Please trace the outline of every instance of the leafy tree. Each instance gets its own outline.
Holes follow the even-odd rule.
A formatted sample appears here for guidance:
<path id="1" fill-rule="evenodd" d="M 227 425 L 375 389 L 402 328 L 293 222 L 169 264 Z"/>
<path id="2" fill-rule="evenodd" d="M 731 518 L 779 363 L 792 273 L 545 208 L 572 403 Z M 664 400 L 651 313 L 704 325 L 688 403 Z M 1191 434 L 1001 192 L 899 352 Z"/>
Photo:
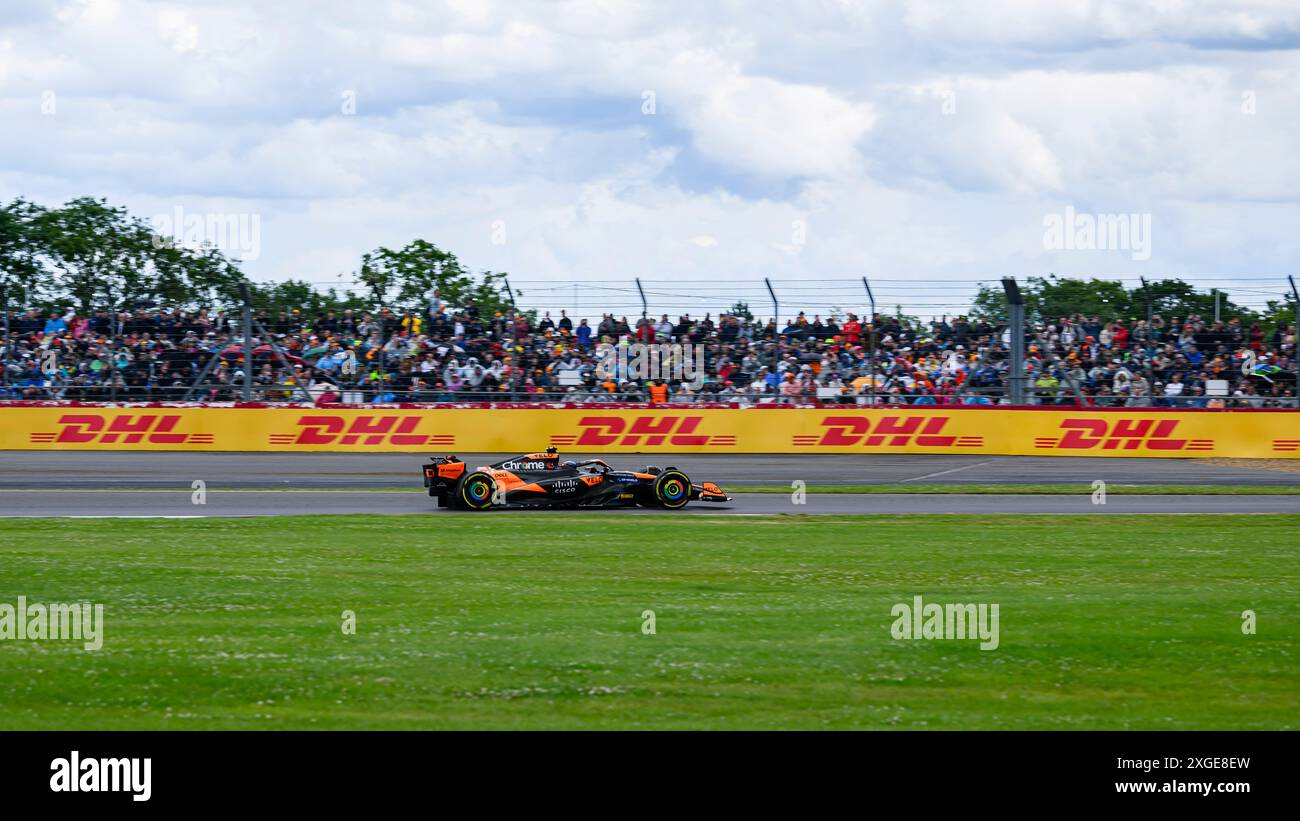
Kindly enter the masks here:
<path id="1" fill-rule="evenodd" d="M 377 261 L 375 256 L 386 250 L 381 248 L 377 251 L 364 254 L 362 258 L 362 262 L 357 279 L 367 287 L 372 305 L 379 307 L 387 302 L 387 295 L 394 285 L 396 273 L 381 260 Z"/>
<path id="2" fill-rule="evenodd" d="M 212 247 L 191 248 L 157 236 L 149 224 L 100 198 L 80 197 L 55 208 L 45 208 L 20 198 L 0 206 L 0 286 L 9 305 L 28 305 L 48 309 L 74 304 L 84 313 L 99 308 L 122 309 L 147 304 L 233 308 L 238 305 L 240 283 L 246 281 L 237 264 Z M 267 312 L 296 309 L 306 312 L 376 309 L 394 299 L 410 307 L 423 307 L 435 287 L 444 301 L 458 307 L 474 301 L 485 314 L 514 311 L 513 302 L 504 295 L 504 273 L 484 271 L 474 275 L 453 254 L 419 238 L 398 250 L 379 247 L 363 256 L 358 277 L 366 292 L 319 290 L 305 282 L 250 283 L 254 307 Z"/>
<path id="3" fill-rule="evenodd" d="M 10 292 L 9 301 L 49 308 L 61 308 L 70 302 L 84 312 L 104 307 L 119 309 L 142 304 L 163 304 L 192 306 L 234 303 L 242 276 L 235 264 L 214 249 L 182 247 L 158 237 L 147 223 L 129 215 L 125 208 L 109 206 L 105 200 L 82 196 L 56 208 L 45 209 L 20 199 L 0 208 L 0 279 Z"/>
<path id="4" fill-rule="evenodd" d="M 971 311 L 972 315 L 1005 320 L 1007 315 L 1004 293 L 1000 287 L 996 288 L 981 284 L 972 302 Z"/>
<path id="5" fill-rule="evenodd" d="M 283 282 L 249 283 L 250 301 L 255 312 L 262 312 L 272 315 L 297 309 L 308 319 L 332 310 L 338 313 L 350 309 L 357 312 L 374 309 L 374 304 L 369 299 L 350 290 L 340 294 L 333 287 L 320 292 L 308 282 L 289 279 Z"/>
<path id="6" fill-rule="evenodd" d="M 1268 300 L 1264 311 L 1258 320 L 1265 331 L 1271 332 L 1280 327 L 1287 327 L 1294 328 L 1296 324 L 1296 303 L 1292 300 Z"/>
<path id="7" fill-rule="evenodd" d="M 58 286 L 83 312 L 105 306 L 123 308 L 129 300 L 152 297 L 150 256 L 153 249 L 152 232 L 140 221 L 131 219 L 125 208 L 109 206 L 105 200 L 83 197 L 71 201 L 60 208 L 44 211 L 37 220 L 35 227 L 46 264 L 54 270 Z"/>
<path id="8" fill-rule="evenodd" d="M 1022 288 L 1026 300 L 1027 314 L 1037 319 L 1054 320 L 1075 314 L 1095 315 L 1106 318 L 1121 318 L 1129 309 L 1132 300 L 1121 282 L 1094 279 L 1086 280 L 1050 277 L 1045 278 L 1031 277 L 1029 292 Z"/>
<path id="9" fill-rule="evenodd" d="M 417 239 L 398 250 L 381 247 L 365 255 L 358 278 L 369 288 L 378 305 L 384 302 L 389 292 L 396 289 L 396 299 L 404 305 L 422 305 L 427 301 L 433 290 L 437 289 L 442 300 L 453 306 L 462 306 L 473 300 L 488 316 L 495 311 L 513 311 L 514 307 L 502 291 L 505 273 L 485 271 L 476 279 L 461 263 L 455 255 L 423 239 Z"/>
<path id="10" fill-rule="evenodd" d="M 4 296 L 4 305 L 22 305 L 38 302 L 44 290 L 43 271 L 40 261 L 40 246 L 35 227 L 44 211 L 41 207 L 20 198 L 0 207 L 0 291 Z"/>
<path id="11" fill-rule="evenodd" d="M 150 260 L 156 275 L 152 295 L 160 304 L 171 305 L 232 307 L 238 304 L 239 295 L 238 288 L 244 277 L 236 265 L 214 249 L 197 250 L 166 246 L 154 249 Z"/>
<path id="12" fill-rule="evenodd" d="M 1215 296 L 1213 291 L 1199 292 L 1191 285 L 1177 278 L 1150 282 L 1149 287 L 1153 315 L 1161 315 L 1167 319 L 1173 316 L 1182 317 L 1195 314 L 1208 321 L 1213 319 L 1215 312 Z M 1256 320 L 1258 316 L 1255 312 L 1234 303 L 1224 294 L 1219 297 L 1220 315 L 1224 321 L 1238 316 L 1242 321 L 1248 323 Z M 1139 286 L 1131 291 L 1133 303 L 1126 318 L 1145 319 L 1147 293 Z"/>
<path id="13" fill-rule="evenodd" d="M 918 328 L 923 327 L 919 317 L 910 315 L 905 315 L 902 311 L 902 305 L 896 305 L 894 315 L 899 324 L 905 327 Z"/>
<path id="14" fill-rule="evenodd" d="M 729 313 L 733 316 L 749 321 L 753 321 L 753 315 L 747 303 L 743 301 L 738 301 L 730 308 Z"/>
<path id="15" fill-rule="evenodd" d="M 1215 298 L 1213 292 L 1200 292 L 1184 281 L 1177 279 L 1150 281 L 1148 290 L 1140 286 L 1126 288 L 1121 281 L 1049 277 L 1030 277 L 1020 285 L 1028 322 L 1052 321 L 1078 314 L 1099 317 L 1104 321 L 1115 319 L 1137 320 L 1146 318 L 1148 294 L 1152 303 L 1152 314 L 1168 319 L 1193 314 L 1213 319 Z M 981 286 L 972 304 L 972 313 L 1003 319 L 1007 316 L 1004 293 L 1000 287 Z M 1255 321 L 1255 313 L 1232 302 L 1225 295 L 1220 297 L 1221 316 L 1226 320 L 1238 316 L 1244 322 Z"/>

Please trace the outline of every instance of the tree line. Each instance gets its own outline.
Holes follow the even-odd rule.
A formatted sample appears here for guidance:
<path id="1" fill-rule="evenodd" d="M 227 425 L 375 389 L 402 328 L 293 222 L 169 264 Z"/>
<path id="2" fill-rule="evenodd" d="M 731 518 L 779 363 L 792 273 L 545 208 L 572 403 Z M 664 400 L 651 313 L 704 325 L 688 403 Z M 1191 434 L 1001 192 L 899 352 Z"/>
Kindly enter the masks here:
<path id="1" fill-rule="evenodd" d="M 271 313 L 296 309 L 311 313 L 345 309 L 372 310 L 383 305 L 424 309 L 435 287 L 444 302 L 455 307 L 472 301 L 484 312 L 513 310 L 513 302 L 504 288 L 504 272 L 472 272 L 452 253 L 419 238 L 398 249 L 379 247 L 363 255 L 354 278 L 363 290 L 320 288 L 300 279 L 261 283 L 247 281 L 237 262 L 210 245 L 174 242 L 174 238 L 160 236 L 150 223 L 103 199 L 81 197 L 50 209 L 20 197 L 0 206 L 0 302 L 9 309 L 35 307 L 45 311 L 76 307 L 81 313 L 103 308 L 122 310 L 158 306 L 204 307 L 226 310 L 239 306 L 239 284 L 247 283 L 254 309 Z"/>
<path id="2" fill-rule="evenodd" d="M 147 222 L 102 199 L 82 197 L 49 209 L 20 197 L 0 206 L 0 303 L 9 308 L 35 307 L 48 311 L 73 306 L 84 313 L 100 308 L 123 310 L 156 305 L 232 309 L 238 305 L 240 284 L 247 281 L 238 264 L 215 247 L 170 241 Z M 422 238 L 397 249 L 379 247 L 362 255 L 353 278 L 362 290 L 322 288 L 300 279 L 248 284 L 254 309 L 271 313 L 298 309 L 309 315 L 346 309 L 371 310 L 384 305 L 423 309 L 435 287 L 444 303 L 456 306 L 473 301 L 485 313 L 518 311 L 505 284 L 506 273 L 488 271 L 472 272 L 452 253 Z M 1146 319 L 1149 299 L 1153 315 L 1214 317 L 1216 296 L 1178 279 L 1164 279 L 1131 288 L 1116 280 L 1030 277 L 1021 286 L 1029 321 L 1048 321 L 1077 314 L 1127 320 Z M 1224 320 L 1237 317 L 1246 324 L 1258 321 L 1269 328 L 1294 321 L 1286 300 L 1270 300 L 1262 313 L 1238 305 L 1220 293 L 1219 311 Z M 1000 287 L 981 286 L 970 313 L 995 319 L 1005 317 L 1005 300 Z M 749 315 L 748 306 L 738 302 L 733 312 Z"/>
<path id="3" fill-rule="evenodd" d="M 1216 314 L 1216 294 L 1212 291 L 1200 291 L 1186 282 L 1176 278 L 1149 281 L 1146 286 L 1126 287 L 1122 282 L 1095 278 L 1088 279 L 1066 278 L 1050 275 L 1046 277 L 1030 277 L 1018 284 L 1025 304 L 1026 320 L 1032 322 L 1050 322 L 1077 315 L 1100 317 L 1104 321 L 1115 320 L 1134 321 L 1147 319 L 1149 303 L 1151 317 L 1160 316 L 1167 322 L 1174 317 L 1184 318 L 1193 314 L 1211 322 Z M 1267 301 L 1264 311 L 1259 312 L 1235 303 L 1221 290 L 1218 295 L 1218 314 L 1224 322 L 1237 318 L 1247 327 L 1255 321 L 1270 329 L 1280 324 L 1289 325 L 1294 321 L 1293 307 L 1283 298 Z M 975 315 L 1004 319 L 1007 313 L 1005 296 L 1002 287 L 982 285 L 971 309 Z"/>

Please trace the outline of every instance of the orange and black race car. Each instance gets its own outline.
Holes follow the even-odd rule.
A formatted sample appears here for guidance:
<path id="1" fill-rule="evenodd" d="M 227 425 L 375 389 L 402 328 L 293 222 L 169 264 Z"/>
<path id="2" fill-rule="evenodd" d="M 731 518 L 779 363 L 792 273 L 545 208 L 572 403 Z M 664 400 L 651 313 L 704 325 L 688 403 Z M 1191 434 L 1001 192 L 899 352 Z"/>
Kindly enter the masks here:
<path id="1" fill-rule="evenodd" d="M 423 469 L 424 486 L 438 501 L 438 506 L 481 511 L 493 507 L 516 507 L 525 506 L 558 508 L 639 506 L 678 509 L 693 501 L 726 502 L 732 499 L 713 483 L 694 484 L 683 472 L 674 467 L 648 466 L 638 471 L 617 471 L 601 459 L 561 461 L 556 448 L 549 448 L 543 453 L 527 454 L 470 470 L 465 463 L 454 456 L 434 457 Z"/>

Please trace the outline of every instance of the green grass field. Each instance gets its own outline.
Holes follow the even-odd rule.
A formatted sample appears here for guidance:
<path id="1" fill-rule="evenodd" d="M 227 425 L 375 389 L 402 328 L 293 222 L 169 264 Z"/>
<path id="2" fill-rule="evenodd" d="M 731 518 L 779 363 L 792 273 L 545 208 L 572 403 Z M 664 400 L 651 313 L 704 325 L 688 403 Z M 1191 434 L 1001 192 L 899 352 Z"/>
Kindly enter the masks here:
<path id="1" fill-rule="evenodd" d="M 0 640 L 0 729 L 387 728 L 505 728 L 1296 729 L 1300 718 L 1300 516 L 1039 517 L 799 516 L 748 517 L 489 514 L 475 517 L 339 517 L 181 520 L 0 520 L 0 603 L 88 600 L 105 604 L 105 645 L 92 653 L 76 642 Z M 899 641 L 891 638 L 891 607 L 920 593 L 929 602 L 998 603 L 1001 647 L 982 652 L 975 641 Z M 1241 613 L 1257 612 L 1257 635 L 1243 635 Z M 355 636 L 340 629 L 345 608 L 357 614 Z M 654 610 L 656 634 L 642 634 L 644 610 Z"/>

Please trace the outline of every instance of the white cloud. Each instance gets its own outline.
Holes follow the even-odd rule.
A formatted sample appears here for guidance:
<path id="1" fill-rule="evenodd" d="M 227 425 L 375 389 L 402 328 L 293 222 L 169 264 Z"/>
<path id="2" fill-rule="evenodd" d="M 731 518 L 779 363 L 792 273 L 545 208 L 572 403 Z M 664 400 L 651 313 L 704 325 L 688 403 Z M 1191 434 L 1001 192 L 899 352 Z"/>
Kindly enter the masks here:
<path id="1" fill-rule="evenodd" d="M 166 9 L 159 12 L 157 19 L 157 25 L 159 33 L 171 46 L 176 52 L 187 52 L 194 51 L 199 45 L 199 29 L 184 12 L 173 9 Z"/>
<path id="2" fill-rule="evenodd" d="M 263 254 L 248 267 L 252 276 L 334 280 L 371 247 L 425 237 L 457 252 L 472 266 L 507 270 L 524 279 L 660 277 L 750 287 L 766 275 L 796 277 L 973 278 L 1133 264 L 1104 256 L 1050 256 L 1041 247 L 1041 218 L 1067 203 L 1100 212 L 1149 211 L 1157 237 L 1143 273 L 1279 273 L 1293 265 L 1300 164 L 1292 139 L 1300 128 L 1293 79 L 1300 68 L 1300 7 L 1281 1 L 1126 3 L 1080 0 L 1048 4 L 1009 0 L 964 6 L 932 0 L 890 0 L 767 8 L 621 0 L 589 2 L 310 2 L 81 0 L 0 9 L 0 197 L 26 195 L 48 203 L 88 193 L 128 205 L 144 216 L 171 209 L 254 211 L 262 216 Z M 790 239 L 793 220 L 808 220 L 807 243 Z M 57 114 L 41 114 L 44 91 L 57 94 Z M 508 242 L 492 244 L 491 224 L 506 224 Z M 355 116 L 340 110 L 344 91 L 356 94 Z M 642 113 L 646 89 L 655 92 L 654 113 Z M 1249 90 L 1255 113 L 1241 106 Z"/>
<path id="3" fill-rule="evenodd" d="M 674 96 L 684 98 L 683 122 L 692 132 L 698 150 L 717 163 L 762 176 L 781 177 L 823 176 L 858 173 L 861 165 L 857 147 L 875 119 L 869 105 L 852 103 L 821 87 L 781 82 L 770 78 L 746 76 L 740 69 L 706 52 L 688 52 L 676 58 L 669 69 Z"/>
<path id="4" fill-rule="evenodd" d="M 920 36 L 934 37 L 955 44 L 981 44 L 1043 48 L 1067 46 L 1090 47 L 1127 41 L 1198 41 L 1260 43 L 1275 37 L 1293 36 L 1300 28 L 1300 9 L 1285 0 L 1251 0 L 1225 3 L 1220 0 L 1172 0 L 1137 4 L 1115 0 L 1058 0 L 1049 4 L 1030 0 L 1000 0 L 996 3 L 954 4 L 938 0 L 907 0 L 904 13 L 906 25 Z"/>

